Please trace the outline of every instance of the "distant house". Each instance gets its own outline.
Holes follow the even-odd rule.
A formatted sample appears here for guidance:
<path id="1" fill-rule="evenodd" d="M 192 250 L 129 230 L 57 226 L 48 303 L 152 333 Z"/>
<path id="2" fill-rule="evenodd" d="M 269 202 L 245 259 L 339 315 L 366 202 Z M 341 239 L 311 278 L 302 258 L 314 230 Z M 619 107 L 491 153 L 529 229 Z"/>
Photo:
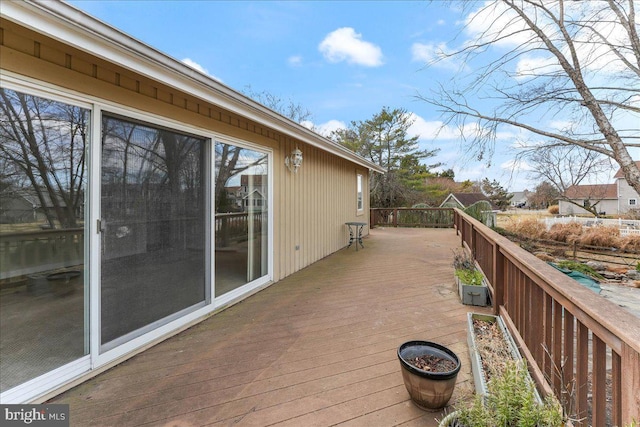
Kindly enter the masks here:
<path id="1" fill-rule="evenodd" d="M 640 212 L 640 196 L 629 184 L 624 177 L 621 169 L 613 176 L 616 181 L 618 197 L 618 213 L 627 213 L 631 211 Z M 640 161 L 635 161 L 636 165 L 640 168 Z"/>
<path id="2" fill-rule="evenodd" d="M 493 210 L 497 211 L 501 209 L 491 201 L 488 197 L 481 193 L 450 193 L 445 200 L 441 203 L 440 207 L 453 207 L 457 208 L 464 209 L 474 204 L 479 201 L 486 201 L 490 203 Z"/>
<path id="3" fill-rule="evenodd" d="M 31 188 L 13 190 L 15 189 L 7 188 L 0 192 L 0 223 L 30 223 L 45 222 L 48 214 L 54 215 L 54 204 L 49 193 L 43 189 L 39 189 L 40 198 L 35 190 Z M 58 207 L 67 208 L 61 197 L 57 196 Z M 76 212 L 76 217 L 81 218 L 83 214 L 82 206 L 79 206 Z"/>
<path id="4" fill-rule="evenodd" d="M 241 204 L 242 210 L 246 212 L 250 209 L 260 209 L 264 204 L 266 200 L 265 196 L 267 189 L 266 182 L 267 184 L 267 175 L 241 175 L 241 185 L 240 194 L 242 199 Z"/>
<path id="5" fill-rule="evenodd" d="M 614 175 L 615 183 L 611 184 L 591 185 L 577 185 L 569 187 L 566 191 L 564 195 L 567 200 L 560 200 L 559 205 L 559 213 L 562 215 L 589 214 L 587 210 L 581 207 L 597 206 L 597 213 L 612 215 L 625 214 L 631 211 L 640 209 L 640 196 L 626 181 L 621 170 Z M 640 161 L 636 162 L 640 167 Z"/>
<path id="6" fill-rule="evenodd" d="M 510 200 L 510 206 L 515 207 L 523 207 L 528 206 L 528 198 L 530 194 L 531 193 L 527 190 L 523 190 L 525 191 L 518 192 L 514 192 L 513 195 Z"/>
<path id="7" fill-rule="evenodd" d="M 618 214 L 617 184 L 602 184 L 600 185 L 575 185 L 570 187 L 566 190 L 564 195 L 567 200 L 560 200 L 559 205 L 559 213 L 562 215 L 589 214 L 589 211 L 579 206 L 588 207 L 596 206 L 597 212 L 601 213 Z"/>
<path id="8" fill-rule="evenodd" d="M 2 191 L 0 194 L 0 223 L 18 223 L 37 222 L 42 216 L 39 212 L 39 203 L 34 195 L 27 194 L 20 191 Z"/>

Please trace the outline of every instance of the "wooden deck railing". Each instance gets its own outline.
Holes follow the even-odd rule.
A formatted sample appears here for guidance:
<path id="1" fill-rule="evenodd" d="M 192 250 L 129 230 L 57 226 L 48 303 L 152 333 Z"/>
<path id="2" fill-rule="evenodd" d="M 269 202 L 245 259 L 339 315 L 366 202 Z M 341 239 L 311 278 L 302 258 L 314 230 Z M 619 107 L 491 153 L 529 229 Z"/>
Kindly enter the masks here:
<path id="1" fill-rule="evenodd" d="M 74 228 L 72 229 L 46 230 L 4 233 L 0 237 L 0 280 L 40 273 L 60 268 L 81 265 L 84 261 L 84 228 Z M 202 236 L 201 221 L 190 217 L 164 220 L 142 221 L 124 221 L 108 223 L 102 237 L 103 241 L 103 259 L 107 259 L 147 252 L 150 248 L 157 248 L 163 244 L 167 230 L 174 229 L 180 241 L 184 242 L 186 250 L 189 242 L 197 240 L 197 236 Z M 223 213 L 215 215 L 216 248 L 224 247 L 246 240 L 251 224 L 255 230 L 259 230 L 266 221 L 267 212 L 259 212 Z M 116 236 L 122 228 L 126 229 L 123 236 Z"/>
<path id="2" fill-rule="evenodd" d="M 453 215 L 453 209 L 449 208 L 372 208 L 370 211 L 370 226 L 414 227 L 445 228 L 450 228 L 454 226 Z"/>
<path id="3" fill-rule="evenodd" d="M 575 418 L 574 425 L 623 426 L 635 419 L 640 420 L 640 319 L 584 287 L 461 211 L 456 209 L 454 218 L 456 231 L 461 235 L 462 243 L 473 255 L 489 282 L 495 312 L 502 316 L 528 361 L 534 378 L 544 393 L 555 393 Z"/>
<path id="4" fill-rule="evenodd" d="M 83 228 L 74 228 L 72 229 L 31 231 L 2 234 L 0 238 L 0 279 L 5 279 L 69 266 L 82 264 L 84 256 L 84 235 Z"/>

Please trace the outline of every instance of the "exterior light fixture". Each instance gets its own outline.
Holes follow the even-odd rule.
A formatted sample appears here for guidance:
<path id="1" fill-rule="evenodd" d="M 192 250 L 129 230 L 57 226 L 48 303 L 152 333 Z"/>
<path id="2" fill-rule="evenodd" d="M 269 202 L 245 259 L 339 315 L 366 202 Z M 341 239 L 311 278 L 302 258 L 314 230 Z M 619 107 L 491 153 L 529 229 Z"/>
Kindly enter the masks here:
<path id="1" fill-rule="evenodd" d="M 296 174 L 302 163 L 303 159 L 302 152 L 297 148 L 296 148 L 291 152 L 290 156 L 285 157 L 285 166 L 292 172 Z"/>

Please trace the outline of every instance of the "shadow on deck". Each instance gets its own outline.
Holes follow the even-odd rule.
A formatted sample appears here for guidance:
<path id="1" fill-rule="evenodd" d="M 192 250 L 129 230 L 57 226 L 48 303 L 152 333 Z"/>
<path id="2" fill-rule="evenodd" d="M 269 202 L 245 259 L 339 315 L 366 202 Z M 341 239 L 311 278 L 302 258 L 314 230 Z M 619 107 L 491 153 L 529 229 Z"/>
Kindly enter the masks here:
<path id="1" fill-rule="evenodd" d="M 397 346 L 410 339 L 432 340 L 448 346 L 458 354 L 463 365 L 451 403 L 468 398 L 473 388 L 466 338 L 466 313 L 472 309 L 460 303 L 453 285 L 452 250 L 461 244 L 453 229 L 374 229 L 366 240 L 364 250 L 344 249 L 275 284 L 228 309 L 61 395 L 50 403 L 70 403 L 71 425 L 84 426 L 164 426 L 236 425 L 241 426 L 328 426 L 332 425 L 395 426 L 436 426 L 443 414 L 422 411 L 412 404 L 404 387 L 396 354 Z"/>

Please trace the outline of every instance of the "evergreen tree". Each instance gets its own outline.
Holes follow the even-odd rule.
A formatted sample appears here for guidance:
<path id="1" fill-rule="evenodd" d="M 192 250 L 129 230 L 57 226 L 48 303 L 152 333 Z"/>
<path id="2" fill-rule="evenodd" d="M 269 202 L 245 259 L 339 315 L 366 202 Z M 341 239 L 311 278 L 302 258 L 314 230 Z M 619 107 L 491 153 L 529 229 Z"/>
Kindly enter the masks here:
<path id="1" fill-rule="evenodd" d="M 331 137 L 336 141 L 385 169 L 386 174 L 371 174 L 371 207 L 394 207 L 411 205 L 423 190 L 424 180 L 429 174 L 429 169 L 440 165 L 436 164 L 427 166 L 421 163 L 422 160 L 435 156 L 438 150 L 420 150 L 418 146 L 419 136 L 409 137 L 408 130 L 413 123 L 411 116 L 403 109 L 391 109 L 384 106 L 381 111 L 368 120 L 364 121 L 352 122 L 349 129 L 342 129 L 333 133 Z"/>
<path id="2" fill-rule="evenodd" d="M 508 191 L 501 186 L 497 180 L 489 181 L 489 178 L 484 178 L 481 185 L 483 193 L 497 206 L 502 210 L 506 209 L 509 205 L 510 200 L 513 196 L 513 194 L 508 193 Z"/>

